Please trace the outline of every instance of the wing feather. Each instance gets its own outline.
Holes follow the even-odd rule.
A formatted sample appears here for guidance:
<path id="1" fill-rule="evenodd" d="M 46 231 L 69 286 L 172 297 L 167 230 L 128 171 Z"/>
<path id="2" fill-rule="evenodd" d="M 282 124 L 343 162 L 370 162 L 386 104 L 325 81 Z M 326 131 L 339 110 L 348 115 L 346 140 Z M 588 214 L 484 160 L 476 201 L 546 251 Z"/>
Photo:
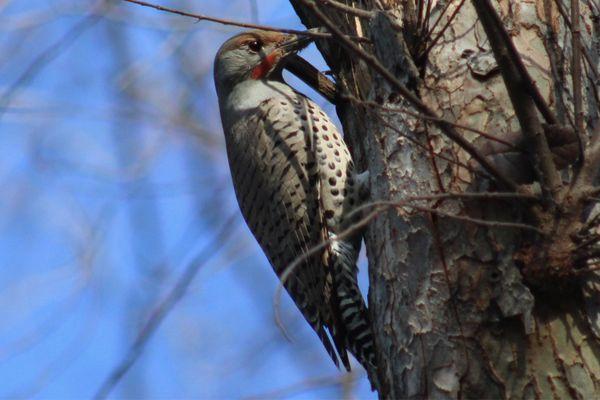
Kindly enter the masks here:
<path id="1" fill-rule="evenodd" d="M 294 105 L 276 98 L 262 102 L 258 108 L 247 111 L 248 115 L 239 119 L 244 122 L 232 125 L 226 135 L 228 156 L 236 195 L 243 216 L 278 276 L 282 275 L 293 261 L 321 242 L 323 229 L 319 200 L 318 170 L 311 148 L 311 133 L 293 111 Z M 338 360 L 330 340 L 323 327 L 331 328 L 331 313 L 326 282 L 331 280 L 330 273 L 320 253 L 307 258 L 292 271 L 284 283 L 286 289 L 306 319 L 313 328 L 336 364 Z"/>

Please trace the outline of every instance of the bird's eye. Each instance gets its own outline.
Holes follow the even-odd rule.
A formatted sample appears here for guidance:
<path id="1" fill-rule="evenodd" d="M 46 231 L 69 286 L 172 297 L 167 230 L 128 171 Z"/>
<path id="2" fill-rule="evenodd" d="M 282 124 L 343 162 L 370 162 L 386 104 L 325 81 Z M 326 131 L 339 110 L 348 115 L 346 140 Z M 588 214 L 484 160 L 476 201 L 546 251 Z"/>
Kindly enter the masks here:
<path id="1" fill-rule="evenodd" d="M 249 49 L 254 52 L 258 52 L 260 51 L 262 47 L 262 43 L 261 42 L 257 40 L 254 40 L 248 43 L 248 45 Z"/>

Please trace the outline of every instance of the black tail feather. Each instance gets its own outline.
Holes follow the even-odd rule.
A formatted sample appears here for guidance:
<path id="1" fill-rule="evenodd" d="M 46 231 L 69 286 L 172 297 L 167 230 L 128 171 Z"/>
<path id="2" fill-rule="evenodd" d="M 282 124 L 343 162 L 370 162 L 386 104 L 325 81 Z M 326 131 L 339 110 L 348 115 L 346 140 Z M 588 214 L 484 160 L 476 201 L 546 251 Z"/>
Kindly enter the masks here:
<path id="1" fill-rule="evenodd" d="M 344 340 L 344 348 L 348 349 L 366 370 L 372 382 L 376 382 L 377 378 L 376 358 L 370 316 L 357 283 L 355 260 L 355 255 L 349 243 L 335 242 L 336 245 L 331 253 L 330 260 L 333 271 L 334 296 L 336 303 L 334 310 L 337 314 L 335 331 L 340 333 Z"/>
<path id="2" fill-rule="evenodd" d="M 316 332 L 318 336 L 325 348 L 327 352 L 330 356 L 336 366 L 336 367 L 340 368 L 339 363 L 338 357 L 334 348 L 324 328 L 320 327 Z M 337 348 L 337 343 L 336 346 Z"/>

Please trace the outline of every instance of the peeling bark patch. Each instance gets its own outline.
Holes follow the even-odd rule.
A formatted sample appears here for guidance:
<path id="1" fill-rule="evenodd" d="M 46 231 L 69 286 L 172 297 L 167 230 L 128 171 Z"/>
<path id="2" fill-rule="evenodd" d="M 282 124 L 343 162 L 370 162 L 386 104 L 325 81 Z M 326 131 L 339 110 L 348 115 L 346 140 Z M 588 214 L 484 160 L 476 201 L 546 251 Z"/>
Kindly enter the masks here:
<path id="1" fill-rule="evenodd" d="M 474 78 L 479 81 L 484 81 L 496 76 L 500 75 L 500 70 L 497 64 L 493 54 L 491 51 L 486 51 L 484 52 L 476 53 L 472 53 L 471 52 L 472 56 L 468 58 L 467 64 Z"/>
<path id="2" fill-rule="evenodd" d="M 458 391 L 458 387 L 459 381 L 455 371 L 451 368 L 444 368 L 438 370 L 434 372 L 433 377 L 433 382 L 437 387 L 439 389 L 450 394 L 451 393 Z"/>

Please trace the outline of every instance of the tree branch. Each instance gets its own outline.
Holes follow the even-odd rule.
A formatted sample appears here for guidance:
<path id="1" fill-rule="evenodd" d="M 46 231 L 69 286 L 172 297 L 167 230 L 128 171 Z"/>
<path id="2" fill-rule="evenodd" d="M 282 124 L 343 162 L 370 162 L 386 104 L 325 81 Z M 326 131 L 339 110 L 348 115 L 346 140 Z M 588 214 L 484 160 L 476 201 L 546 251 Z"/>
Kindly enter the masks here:
<path id="1" fill-rule="evenodd" d="M 519 149 L 516 145 L 505 140 L 495 135 L 470 127 L 466 125 L 453 122 L 437 117 L 433 117 L 429 116 L 402 108 L 397 109 L 384 106 L 372 101 L 362 100 L 350 95 L 340 95 L 341 99 L 349 100 L 358 104 L 378 108 L 384 111 L 401 113 L 425 120 L 435 122 L 443 122 L 451 125 L 459 129 L 463 129 L 477 134 L 487 139 L 504 145 L 512 149 Z"/>
<path id="2" fill-rule="evenodd" d="M 350 6 L 334 0 L 319 0 L 320 3 L 326 6 L 337 9 L 345 13 L 353 15 L 358 17 L 365 18 L 369 19 L 373 17 L 374 13 L 371 11 Z"/>
<path id="3" fill-rule="evenodd" d="M 586 155 L 580 172 L 574 184 L 577 187 L 589 185 L 593 185 L 595 180 L 600 172 L 600 125 L 598 125 L 592 135 L 589 146 L 586 150 Z"/>
<path id="4" fill-rule="evenodd" d="M 435 38 L 430 42 L 420 57 L 425 58 L 443 35 L 454 19 L 464 4 L 465 0 L 461 0 L 461 1 L 453 12 L 448 19 L 444 25 L 437 34 Z M 431 33 L 433 33 L 434 26 Z M 448 5 L 452 3 L 448 2 Z M 441 19 L 441 14 L 440 17 Z"/>
<path id="5" fill-rule="evenodd" d="M 573 89 L 573 94 L 575 129 L 579 139 L 580 153 L 579 168 L 583 164 L 584 150 L 584 145 L 586 142 L 586 138 L 584 138 L 584 119 L 582 103 L 582 83 L 581 54 L 580 29 L 579 0 L 571 0 L 571 13 L 572 35 L 571 33 L 572 45 L 571 74 Z"/>
<path id="6" fill-rule="evenodd" d="M 124 1 L 146 7 L 152 8 L 157 10 L 179 15 L 193 18 L 199 21 L 203 20 L 231 26 L 236 26 L 245 28 L 279 32 L 288 34 L 292 34 L 312 37 L 318 39 L 326 39 L 331 38 L 331 34 L 320 32 L 303 31 L 273 27 L 265 25 L 254 24 L 241 22 L 199 14 L 182 11 L 172 8 L 150 3 L 140 0 L 122 0 Z M 351 37 L 351 39 L 360 42 L 369 42 L 368 39 L 360 37 Z"/>
<path id="7" fill-rule="evenodd" d="M 337 91 L 334 83 L 332 82 L 323 74 L 310 63 L 298 55 L 292 55 L 286 60 L 285 68 L 295 75 L 325 98 L 332 104 L 336 105 L 338 101 L 337 96 Z"/>
<path id="8" fill-rule="evenodd" d="M 479 152 L 476 147 L 469 142 L 458 133 L 450 122 L 440 118 L 438 115 L 409 90 L 388 70 L 371 54 L 367 53 L 355 43 L 350 40 L 317 6 L 315 3 L 309 0 L 299 0 L 305 7 L 313 12 L 318 19 L 340 40 L 340 44 L 357 55 L 376 71 L 396 90 L 419 111 L 429 117 L 433 118 L 436 124 L 446 136 L 456 143 L 482 165 L 485 170 L 500 183 L 512 190 L 517 191 L 519 186 L 500 171 Z"/>
<path id="9" fill-rule="evenodd" d="M 596 80 L 600 79 L 599 74 L 588 50 L 586 46 L 581 46 L 581 40 L 580 43 L 580 48 L 583 52 L 584 58 L 585 58 L 589 68 L 593 75 Z M 561 0 L 555 0 L 556 5 L 559 12 L 563 18 L 565 24 L 572 33 L 573 27 L 566 11 L 564 5 Z"/>
<path id="10" fill-rule="evenodd" d="M 547 235 L 544 231 L 532 225 L 523 223 L 499 221 L 492 221 L 449 213 L 433 208 L 412 204 L 412 202 L 430 200 L 456 199 L 485 200 L 495 199 L 499 200 L 508 199 L 514 199 L 528 201 L 539 201 L 537 197 L 531 195 L 512 192 L 485 192 L 479 193 L 475 192 L 459 193 L 448 192 L 437 194 L 407 197 L 399 201 L 383 200 L 372 201 L 361 205 L 352 210 L 346 217 L 350 220 L 368 209 L 374 209 L 368 214 L 342 231 L 333 238 L 322 241 L 298 256 L 283 270 L 273 300 L 274 318 L 286 338 L 287 334 L 283 326 L 279 310 L 280 308 L 282 290 L 286 281 L 293 272 L 297 268 L 310 257 L 325 249 L 335 241 L 345 239 L 367 225 L 382 212 L 392 208 L 410 208 L 418 211 L 430 213 L 444 217 L 455 219 L 479 225 L 491 227 L 516 229 L 532 231 L 541 235 Z"/>
<path id="11" fill-rule="evenodd" d="M 499 17 L 489 0 L 472 0 L 473 5 L 483 26 L 502 74 L 504 82 L 508 92 L 523 133 L 532 151 L 535 172 L 544 192 L 548 198 L 553 198 L 558 192 L 561 186 L 561 180 L 553 160 L 551 151 L 535 108 L 535 100 L 537 91 L 531 92 L 533 84 L 530 76 L 523 72 L 524 67 L 520 58 L 515 57 L 516 50 Z"/>
<path id="12" fill-rule="evenodd" d="M 474 1 L 473 3 L 478 3 L 481 9 L 487 8 L 490 17 L 494 24 L 502 44 L 506 49 L 508 58 L 510 59 L 519 75 L 519 80 L 524 84 L 527 91 L 533 100 L 536 106 L 548 124 L 557 124 L 558 120 L 545 101 L 538 89 L 533 79 L 527 70 L 519 53 L 504 26 L 499 16 L 490 4 L 491 9 L 481 3 Z M 478 6 L 476 9 L 479 15 Z"/>

